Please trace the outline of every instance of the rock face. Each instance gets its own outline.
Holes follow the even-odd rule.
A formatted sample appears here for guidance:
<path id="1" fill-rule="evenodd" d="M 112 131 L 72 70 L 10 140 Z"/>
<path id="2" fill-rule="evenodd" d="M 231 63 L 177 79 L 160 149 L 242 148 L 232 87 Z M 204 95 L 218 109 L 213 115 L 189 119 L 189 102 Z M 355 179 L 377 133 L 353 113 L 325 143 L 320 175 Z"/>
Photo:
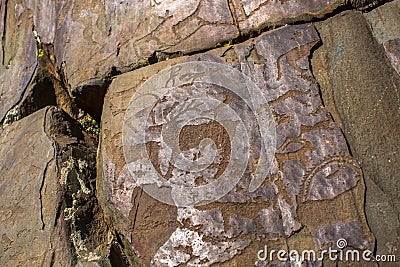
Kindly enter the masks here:
<path id="1" fill-rule="evenodd" d="M 56 260 L 63 264 L 71 264 L 72 256 L 68 252 L 66 237 L 61 234 L 63 230 L 53 226 L 57 223 L 58 203 L 60 199 L 58 181 L 56 171 L 56 152 L 53 146 L 53 140 L 46 135 L 43 125 L 45 121 L 45 111 L 41 111 L 32 116 L 13 125 L 2 132 L 2 139 L 1 156 L 2 160 L 1 181 L 2 245 L 2 255 L 0 259 L 2 265 L 20 265 L 24 264 L 35 266 L 42 264 L 49 265 L 52 260 L 53 254 L 57 254 Z M 36 244 L 27 250 L 26 245 L 30 243 Z M 24 162 L 25 157 L 33 159 L 29 162 Z M 56 246 L 52 247 L 53 239 Z M 40 152 L 41 156 L 37 157 Z"/>
<path id="2" fill-rule="evenodd" d="M 399 0 L 384 4 L 382 0 L 265 0 L 198 0 L 66 1 L 0 0 L 0 196 L 0 266 L 334 266 L 378 266 L 373 262 L 318 257 L 326 248 L 351 252 L 398 255 L 400 241 L 398 163 L 399 138 L 400 34 Z M 285 251 L 316 252 L 315 258 L 301 260 L 291 257 L 281 260 L 277 254 L 280 249 Z"/>
<path id="3" fill-rule="evenodd" d="M 388 57 L 392 65 L 400 76 L 400 17 L 399 13 L 400 5 L 400 1 L 393 1 L 382 6 L 372 11 L 365 14 L 365 17 L 369 24 L 373 35 L 377 42 L 383 46 Z"/>
<path id="4" fill-rule="evenodd" d="M 333 0 L 302 1 L 298 0 L 290 1 L 280 1 L 258 0 L 254 1 L 248 0 L 232 0 L 239 29 L 243 32 L 254 31 L 265 27 L 266 26 L 277 26 L 298 21 L 305 21 L 318 18 L 322 18 L 328 14 L 332 13 L 339 9 L 349 5 L 355 7 L 362 7 L 369 3 L 376 4 L 381 1 L 355 1 Z"/>
<path id="5" fill-rule="evenodd" d="M 373 239 L 362 215 L 364 187 L 360 168 L 350 156 L 345 141 L 339 127 L 335 125 L 321 102 L 316 84 L 310 71 L 308 58 L 310 51 L 320 40 L 312 23 L 282 28 L 235 46 L 213 50 L 204 54 L 170 60 L 119 76 L 113 81 L 105 98 L 102 122 L 102 132 L 98 168 L 99 189 L 98 193 L 101 204 L 107 215 L 131 246 L 141 264 L 159 266 L 177 266 L 183 263 L 189 266 L 208 266 L 215 263 L 224 266 L 248 266 L 254 264 L 264 266 L 269 262 L 257 260 L 257 252 L 265 247 L 322 250 L 340 238 L 346 238 L 352 248 L 365 249 L 373 247 Z M 216 202 L 197 207 L 181 207 L 169 206 L 149 197 L 141 188 L 140 174 L 146 171 L 141 157 L 148 157 L 156 169 L 164 178 L 173 180 L 181 175 L 182 170 L 163 160 L 163 148 L 157 134 L 167 123 L 177 104 L 192 96 L 210 97 L 230 104 L 245 123 L 248 134 L 252 137 L 250 163 L 243 177 L 231 191 Z M 265 180 L 256 191 L 249 193 L 250 174 L 255 172 L 254 164 L 260 160 L 260 136 L 254 116 L 246 107 L 241 98 L 217 86 L 195 85 L 203 80 L 194 78 L 187 81 L 190 85 L 176 83 L 175 89 L 164 94 L 152 109 L 147 110 L 142 101 L 135 104 L 143 105 L 143 110 L 135 113 L 144 122 L 148 115 L 150 135 L 144 143 L 148 151 L 141 152 L 138 146 L 130 151 L 135 156 L 127 159 L 123 151 L 123 123 L 129 123 L 129 101 L 138 91 L 143 82 L 167 67 L 199 60 L 219 63 L 237 69 L 249 77 L 257 84 L 270 106 L 276 122 L 276 149 L 270 174 L 263 173 Z M 186 172 L 187 176 L 193 175 L 207 181 L 219 177 L 219 172 L 225 171 L 224 158 L 234 144 L 220 139 L 225 134 L 216 128 L 209 133 L 202 133 L 210 122 L 199 122 L 182 128 L 179 133 L 180 147 L 185 148 L 184 153 L 196 153 L 200 135 L 213 139 L 221 152 L 222 160 L 200 174 Z M 194 73 L 178 75 L 172 79 L 180 80 L 187 76 L 198 77 L 206 74 L 188 67 Z M 169 86 L 170 80 L 157 78 L 157 86 Z M 166 71 L 172 74 L 187 64 Z M 171 192 L 173 200 L 180 197 Z M 192 180 L 193 186 L 200 185 Z"/>
<path id="6" fill-rule="evenodd" d="M 5 266 L 74 266 L 79 263 L 89 264 L 103 261 L 107 256 L 107 231 L 106 225 L 100 223 L 94 226 L 92 221 L 97 220 L 94 214 L 97 209 L 93 183 L 94 177 L 94 151 L 88 147 L 80 130 L 58 108 L 50 107 L 41 110 L 15 123 L 1 131 L 0 153 L 1 157 L 0 180 L 0 202 L 1 226 L 0 230 L 1 242 L 0 265 Z M 99 246 L 90 248 L 89 244 Z"/>
<path id="7" fill-rule="evenodd" d="M 104 78 L 108 75 L 137 68 L 150 62 L 158 57 L 158 52 L 170 54 L 184 54 L 211 48 L 217 44 L 232 40 L 252 30 L 260 30 L 266 26 L 277 26 L 292 22 L 308 20 L 321 17 L 346 4 L 343 0 L 328 1 L 324 0 L 303 2 L 304 1 L 258 1 L 194 0 L 186 1 L 164 0 L 106 1 L 94 0 L 89 4 L 76 1 L 53 1 L 47 0 L 39 2 L 30 0 L 19 1 L 13 0 L 2 0 L 0 11 L 1 20 L 0 31 L 2 32 L 1 75 L 0 121 L 8 110 L 16 105 L 23 94 L 34 73 L 38 63 L 35 55 L 37 38 L 43 43 L 54 44 L 54 53 L 53 57 L 71 90 Z M 36 39 L 32 32 L 32 28 L 36 32 Z M 359 1 L 353 1 L 356 7 Z M 373 1 L 361 1 L 365 4 Z"/>
<path id="8" fill-rule="evenodd" d="M 378 254 L 390 253 L 399 255 L 400 230 L 399 215 L 399 194 L 400 190 L 398 176 L 400 138 L 398 134 L 400 114 L 400 78 L 394 67 L 396 67 L 396 59 L 400 58 L 400 54 L 396 53 L 395 46 L 399 31 L 389 31 L 393 28 L 386 24 L 398 25 L 392 21 L 399 20 L 398 12 L 392 16 L 382 14 L 392 10 L 395 5 L 399 11 L 399 1 L 381 7 L 364 15 L 360 12 L 347 12 L 317 24 L 318 30 L 324 44 L 315 52 L 313 60 L 313 69 L 324 96 L 325 103 L 334 115 L 336 121 L 340 121 L 354 157 L 359 161 L 367 184 L 366 210 L 368 222 L 377 239 L 377 248 Z M 389 43 L 393 44 L 392 53 L 388 53 L 386 48 Z M 334 35 L 330 33 L 338 27 L 342 30 Z M 377 14 L 381 14 L 385 19 L 381 20 Z M 372 24 L 372 33 L 367 21 Z"/>

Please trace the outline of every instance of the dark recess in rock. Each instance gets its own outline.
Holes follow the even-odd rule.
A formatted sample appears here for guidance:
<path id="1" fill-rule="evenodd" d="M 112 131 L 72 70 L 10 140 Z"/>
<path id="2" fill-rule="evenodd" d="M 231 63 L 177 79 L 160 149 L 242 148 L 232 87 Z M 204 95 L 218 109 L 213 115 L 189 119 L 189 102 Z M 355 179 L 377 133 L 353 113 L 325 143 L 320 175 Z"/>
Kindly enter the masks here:
<path id="1" fill-rule="evenodd" d="M 109 259 L 112 267 L 128 267 L 129 265 L 129 264 L 118 243 L 113 243 L 112 245 L 111 243 Z"/>
<path id="2" fill-rule="evenodd" d="M 38 46 L 37 64 L 35 67 L 30 80 L 26 87 L 22 92 L 20 98 L 11 110 L 12 112 L 7 113 L 1 124 L 6 125 L 10 124 L 15 121 L 23 118 L 47 106 L 58 106 L 66 112 L 70 116 L 75 119 L 77 119 L 78 109 L 68 93 L 67 87 L 64 83 L 55 66 L 56 62 L 53 45 L 41 43 Z"/>
<path id="3" fill-rule="evenodd" d="M 98 122 L 100 122 L 103 105 L 104 101 L 104 97 L 110 82 L 110 79 L 105 79 L 101 80 L 95 80 L 87 83 L 72 90 L 72 94 L 77 106 L 88 113 Z"/>

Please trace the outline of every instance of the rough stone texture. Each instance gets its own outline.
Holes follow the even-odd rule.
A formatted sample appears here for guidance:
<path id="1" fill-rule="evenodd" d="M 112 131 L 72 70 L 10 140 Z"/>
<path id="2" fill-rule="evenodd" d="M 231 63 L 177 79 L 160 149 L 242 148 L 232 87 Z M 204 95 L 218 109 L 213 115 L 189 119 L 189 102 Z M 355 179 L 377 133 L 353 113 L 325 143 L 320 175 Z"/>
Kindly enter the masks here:
<path id="1" fill-rule="evenodd" d="M 2 33 L 1 74 L 1 101 L 0 118 L 17 103 L 33 76 L 37 63 L 35 54 L 36 50 L 36 42 L 31 29 L 36 31 L 42 42 L 54 44 L 54 56 L 58 63 L 58 69 L 63 65 L 62 71 L 72 88 L 89 83 L 94 79 L 102 79 L 115 68 L 122 70 L 148 63 L 148 59 L 156 50 L 170 53 L 179 52 L 187 53 L 212 47 L 216 44 L 238 37 L 239 33 L 233 21 L 227 2 L 223 0 L 201 1 L 197 0 L 185 1 L 91 1 L 90 3 L 75 1 L 29 1 L 2 0 L 0 12 L 0 29 Z"/>
<path id="2" fill-rule="evenodd" d="M 92 84 L 94 80 L 100 81 L 109 75 L 133 69 L 149 63 L 156 58 L 168 58 L 170 54 L 185 54 L 212 48 L 217 44 L 229 41 L 238 37 L 242 34 L 254 30 L 260 30 L 266 26 L 274 26 L 320 18 L 339 8 L 351 8 L 345 0 L 331 0 L 306 1 L 294 0 L 286 1 L 194 0 L 186 1 L 166 0 L 104 1 L 96 0 L 88 2 L 68 1 L 1 0 L 0 13 L 0 31 L 2 35 L 2 43 L 0 55 L 0 122 L 10 109 L 14 107 L 22 97 L 34 75 L 38 63 L 35 53 L 40 54 L 35 39 L 47 44 L 53 44 L 57 70 L 64 75 L 66 85 L 70 86 L 70 93 L 76 88 Z M 381 1 L 351 1 L 353 6 L 364 6 L 371 2 Z M 159 56 L 158 52 L 168 53 Z M 87 102 L 80 106 L 86 107 Z M 36 35 L 32 34 L 33 29 Z"/>
<path id="3" fill-rule="evenodd" d="M 48 107 L 6 127 L 0 133 L 1 138 L 0 145 L 0 245 L 0 266 L 75 266 L 101 263 L 108 255 L 107 234 L 105 226 L 95 214 L 97 210 L 93 184 L 94 154 L 87 146 L 90 142 L 64 113 L 55 107 Z M 91 221 L 96 222 L 94 227 Z"/>
<path id="4" fill-rule="evenodd" d="M 345 12 L 323 22 L 316 24 L 322 40 L 323 45 L 315 51 L 312 63 L 314 73 L 321 87 L 324 101 L 337 122 L 339 120 L 354 157 L 359 161 L 365 177 L 367 190 L 366 195 L 366 215 L 370 226 L 377 239 L 377 254 L 396 254 L 399 259 L 400 232 L 399 211 L 400 200 L 399 195 L 400 190 L 399 175 L 400 159 L 399 155 L 400 139 L 398 133 L 400 129 L 400 77 L 392 67 L 381 44 L 387 39 L 378 36 L 391 36 L 390 30 L 396 28 L 399 24 L 393 24 L 377 27 L 378 22 L 373 18 L 380 12 L 378 8 L 371 14 L 366 14 L 370 21 L 375 21 L 372 27 L 374 35 L 361 12 Z M 395 18 L 388 16 L 381 16 L 390 21 Z"/>
<path id="5" fill-rule="evenodd" d="M 374 241 L 364 217 L 364 185 L 360 164 L 364 172 L 367 188 L 366 211 L 369 223 L 377 238 L 377 254 L 399 253 L 400 235 L 398 165 L 399 92 L 400 54 L 400 1 L 396 0 L 369 11 L 382 0 L 266 0 L 101 0 L 82 1 L 52 0 L 0 0 L 0 197 L 0 266 L 176 266 L 180 264 L 190 266 L 299 266 L 294 262 L 257 262 L 257 252 L 267 244 L 269 249 L 323 249 L 335 246 L 337 238 L 346 238 L 349 247 L 361 250 L 374 248 Z M 272 109 L 277 125 L 277 147 L 271 171 L 259 189 L 250 193 L 250 177 L 260 164 L 260 133 L 254 114 L 238 97 L 221 87 L 199 85 L 179 86 L 154 107 L 153 128 L 155 135 L 174 105 L 194 96 L 211 96 L 226 103 L 239 114 L 252 140 L 248 165 L 243 178 L 231 192 L 217 202 L 198 207 L 178 208 L 161 203 L 146 195 L 132 176 L 142 172 L 140 164 L 125 161 L 121 143 L 121 133 L 124 114 L 131 98 L 142 84 L 154 74 L 170 66 L 194 60 L 222 63 L 246 74 L 260 87 Z M 188 158 L 202 157 L 200 139 L 212 138 L 217 145 L 220 157 L 200 175 L 185 175 L 185 181 L 196 185 L 208 182 L 220 176 L 229 162 L 230 141 L 221 125 L 199 120 L 189 125 L 178 135 Z M 183 172 L 168 163 L 155 138 L 147 146 L 154 167 L 167 178 L 176 180 Z M 97 163 L 99 176 L 95 179 L 96 144 L 83 130 L 95 136 L 102 116 L 102 133 Z M 344 10 L 369 7 L 364 13 L 346 13 L 316 24 L 322 40 L 312 24 L 303 24 L 309 20 L 320 21 Z M 356 266 L 365 263 L 331 262 L 326 259 L 307 264 L 313 266 Z M 288 23 L 297 25 L 273 30 L 254 39 L 247 39 Z M 314 53 L 312 68 L 309 64 L 309 55 L 322 41 L 322 46 Z M 323 105 L 314 76 L 318 79 L 324 99 Z M 347 141 L 356 159 L 350 157 Z M 138 167 L 136 173 L 129 169 L 132 165 Z M 108 89 L 102 113 L 103 97 Z M 95 180 L 100 189 L 96 192 Z"/>
<path id="6" fill-rule="evenodd" d="M 148 58 L 156 51 L 162 51 L 171 53 L 180 51 L 187 53 L 212 47 L 217 43 L 237 37 L 239 33 L 235 26 L 226 1 L 221 0 L 205 1 L 194 0 L 183 1 L 162 0 L 164 1 L 93 1 L 88 9 L 87 3 L 71 2 L 66 3 L 61 10 L 66 13 L 59 22 L 60 31 L 56 33 L 55 45 L 58 59 L 65 61 L 65 70 L 73 87 L 84 82 L 89 77 L 101 77 L 110 71 L 113 65 L 120 69 L 141 63 L 146 63 Z M 66 40 L 72 45 L 64 49 Z M 81 57 L 81 53 L 86 56 Z"/>
<path id="7" fill-rule="evenodd" d="M 125 241 L 127 253 L 134 253 L 137 257 L 130 259 L 131 263 L 158 266 L 177 266 L 182 263 L 191 266 L 208 266 L 215 263 L 219 266 L 276 266 L 269 262 L 257 261 L 257 252 L 266 245 L 272 249 L 321 249 L 334 245 L 339 237 L 348 238 L 348 246 L 359 249 L 373 249 L 374 242 L 363 215 L 364 186 L 361 171 L 357 163 L 350 157 L 345 140 L 338 126 L 334 123 L 321 101 L 316 83 L 310 70 L 308 57 L 312 48 L 320 41 L 313 24 L 284 27 L 238 45 L 213 50 L 203 54 L 165 61 L 121 75 L 114 79 L 105 97 L 98 163 L 98 197 L 108 219 L 112 222 Z M 194 208 L 178 208 L 164 204 L 150 197 L 138 187 L 129 170 L 122 151 L 121 134 L 125 112 L 131 98 L 148 77 L 174 64 L 196 60 L 219 62 L 239 70 L 250 77 L 260 88 L 271 107 L 277 126 L 277 148 L 272 168 L 261 187 L 252 193 L 248 192 L 250 174 L 255 166 L 250 163 L 244 176 L 232 191 L 217 202 Z M 259 156 L 258 133 L 252 117 L 240 101 L 221 88 L 203 88 L 208 95 L 214 89 L 216 98 L 229 98 L 227 102 L 247 123 L 246 130 L 254 136 L 250 160 L 256 164 Z M 202 124 L 183 135 L 181 146 L 186 148 L 188 153 L 200 144 L 190 141 L 202 132 Z M 150 156 L 156 169 L 161 170 L 157 142 L 148 143 Z M 226 151 L 230 146 L 218 139 L 224 132 L 215 131 L 210 137 Z M 189 95 L 196 88 L 195 84 L 188 87 L 176 88 L 180 94 Z M 160 104 L 154 108 L 155 114 L 167 114 L 172 110 Z M 175 100 L 172 95 L 166 95 L 162 103 Z M 312 266 L 321 266 L 322 262 L 315 262 Z M 160 106 L 163 113 L 155 112 Z M 160 126 L 164 122 L 161 116 Z M 222 163 L 217 168 L 224 168 Z"/>
<path id="8" fill-rule="evenodd" d="M 248 0 L 232 0 L 234 6 L 240 30 L 245 32 L 260 29 L 266 26 L 284 25 L 286 23 L 290 23 L 294 21 L 308 20 L 312 18 L 320 18 L 332 12 L 347 2 L 343 0 L 329 0 L 307 1 L 307 2 L 299 0 L 280 1 L 260 0 L 256 1 Z"/>
<path id="9" fill-rule="evenodd" d="M 396 38 L 396 39 L 386 41 L 383 45 L 386 53 L 391 62 L 392 65 L 400 76 L 400 39 Z"/>
<path id="10" fill-rule="evenodd" d="M 16 16 L 7 3 L 15 6 L 15 1 L 2 0 L 0 8 L 0 31 L 2 34 L 2 43 L 0 57 L 1 57 L 0 72 L 0 121 L 2 121 L 6 113 L 17 103 L 31 79 L 36 68 L 37 63 L 35 54 L 36 50 L 36 42 L 32 34 L 32 24 L 30 16 L 32 12 L 26 11 Z"/>
<path id="11" fill-rule="evenodd" d="M 72 264 L 72 255 L 70 255 L 65 236 L 61 235 L 63 229 L 58 229 L 53 226 L 57 220 L 57 212 L 59 199 L 58 190 L 58 181 L 56 172 L 55 151 L 52 140 L 44 132 L 43 125 L 45 118 L 45 111 L 41 111 L 22 121 L 6 128 L 2 133 L 1 150 L 2 166 L 1 171 L 1 220 L 2 252 L 0 258 L 1 265 L 26 265 L 37 266 L 42 264 L 50 265 L 54 252 L 57 256 L 56 261 L 63 265 Z M 36 244 L 31 246 L 27 248 L 27 244 Z"/>
<path id="12" fill-rule="evenodd" d="M 388 3 L 369 12 L 365 14 L 365 16 L 371 27 L 373 35 L 378 42 L 384 46 L 387 55 L 396 71 L 400 76 L 400 1 L 397 0 L 392 2 Z"/>
<path id="13" fill-rule="evenodd" d="M 345 8 L 349 5 L 355 7 L 369 6 L 367 4 L 376 4 L 383 1 L 357 1 L 335 0 L 319 0 L 313 1 L 291 0 L 282 0 L 278 1 L 264 0 L 232 0 L 238 25 L 240 30 L 245 33 L 247 32 L 261 29 L 265 27 L 277 26 L 300 21 L 307 21 L 314 19 L 322 18 L 327 15 L 332 13 L 341 8 Z"/>
<path id="14" fill-rule="evenodd" d="M 382 44 L 387 41 L 395 39 L 400 37 L 400 17 L 399 13 L 400 5 L 400 0 L 396 0 L 385 4 L 369 12 L 363 14 L 367 21 L 371 27 L 372 33 L 376 39 L 378 43 Z"/>

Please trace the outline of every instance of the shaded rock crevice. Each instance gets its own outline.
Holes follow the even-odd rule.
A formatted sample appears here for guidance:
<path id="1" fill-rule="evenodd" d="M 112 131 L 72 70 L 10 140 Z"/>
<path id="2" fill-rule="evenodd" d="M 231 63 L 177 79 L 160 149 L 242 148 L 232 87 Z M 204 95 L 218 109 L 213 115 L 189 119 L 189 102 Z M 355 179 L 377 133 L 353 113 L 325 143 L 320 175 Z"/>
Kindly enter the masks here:
<path id="1" fill-rule="evenodd" d="M 2 63 L 3 67 L 5 65 L 6 49 L 6 44 L 5 46 L 6 38 L 7 21 L 8 3 L 9 0 L 5 0 L 2 8 L 4 9 L 3 25 L 2 37 L 1 41 L 2 47 Z"/>
<path id="2" fill-rule="evenodd" d="M 20 99 L 10 111 L 5 116 L 2 123 L 3 127 L 8 125 L 33 113 L 47 106 L 52 106 L 57 105 L 70 116 L 76 119 L 78 114 L 78 110 L 75 104 L 69 95 L 65 85 L 63 83 L 55 67 L 55 58 L 53 52 L 53 44 L 38 43 L 36 53 L 37 53 L 36 64 L 29 82 L 23 91 Z M 37 40 L 41 40 L 39 36 Z"/>
<path id="3" fill-rule="evenodd" d="M 100 123 L 103 105 L 105 95 L 112 78 L 105 78 L 107 79 L 94 80 L 76 88 L 72 90 L 72 95 L 77 106 L 78 107 L 89 114 L 89 115 L 99 123 Z M 114 74 L 113 75 L 111 71 L 109 77 L 115 77 L 121 73 Z"/>
<path id="4" fill-rule="evenodd" d="M 76 264 L 87 262 L 96 262 L 101 266 L 112 266 L 108 259 L 112 242 L 114 238 L 112 233 L 104 219 L 103 213 L 98 204 L 95 196 L 96 192 L 96 142 L 89 137 L 86 133 L 81 133 L 79 127 L 71 117 L 66 119 L 60 114 L 49 113 L 50 118 L 48 120 L 47 133 L 54 141 L 58 149 L 57 158 L 57 170 L 58 180 L 61 186 L 61 196 L 55 224 L 59 223 L 67 225 L 66 233 L 70 242 L 70 250 L 75 256 L 76 260 Z M 66 138 L 62 136 L 71 136 L 72 138 Z"/>
<path id="5" fill-rule="evenodd" d="M 44 230 L 45 226 L 46 226 L 44 221 L 43 208 L 43 201 L 42 203 L 43 195 L 43 190 L 45 183 L 46 173 L 49 166 L 49 165 L 53 159 L 50 159 L 46 164 L 44 167 L 42 174 L 40 186 L 39 191 L 40 210 L 40 218 L 42 226 L 41 225 L 41 230 Z"/>

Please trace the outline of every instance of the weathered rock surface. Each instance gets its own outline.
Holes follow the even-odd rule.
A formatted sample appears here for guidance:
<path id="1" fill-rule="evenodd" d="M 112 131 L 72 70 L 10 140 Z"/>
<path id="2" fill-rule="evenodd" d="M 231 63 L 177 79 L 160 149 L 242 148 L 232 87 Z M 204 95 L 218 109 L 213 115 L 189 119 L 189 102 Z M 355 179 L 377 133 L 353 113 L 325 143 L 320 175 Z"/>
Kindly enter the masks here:
<path id="1" fill-rule="evenodd" d="M 261 29 L 265 27 L 277 26 L 300 21 L 308 21 L 312 19 L 316 19 L 321 18 L 336 11 L 336 10 L 348 7 L 359 7 L 368 6 L 368 4 L 376 4 L 383 1 L 359 1 L 331 0 L 304 1 L 298 0 L 283 0 L 278 1 L 262 0 L 232 0 L 239 29 L 243 32 L 246 32 Z"/>
<path id="2" fill-rule="evenodd" d="M 102 80 L 108 75 L 133 69 L 148 63 L 157 58 L 166 58 L 181 53 L 185 54 L 212 48 L 217 44 L 232 40 L 247 32 L 260 30 L 268 26 L 276 26 L 323 17 L 338 8 L 352 8 L 343 0 L 329 1 L 325 0 L 313 1 L 256 1 L 196 0 L 184 1 L 166 0 L 106 1 L 94 0 L 89 3 L 76 1 L 41 1 L 25 0 L 21 1 L 11 0 L 2 0 L 0 10 L 0 31 L 2 35 L 0 77 L 0 121 L 4 119 L 5 114 L 18 103 L 33 78 L 38 63 L 35 54 L 42 54 L 37 48 L 36 41 L 38 37 L 42 43 L 55 45 L 53 58 L 57 61 L 57 70 L 65 76 L 66 82 L 73 89 L 90 84 L 95 80 Z M 375 1 L 352 1 L 352 6 L 363 6 Z M 158 52 L 163 52 L 164 55 L 158 56 Z M 34 29 L 36 37 L 31 33 Z"/>
<path id="3" fill-rule="evenodd" d="M 388 3 L 369 12 L 364 15 L 369 23 L 372 30 L 372 34 L 379 44 L 382 44 L 389 59 L 399 75 L 400 75 L 400 1 L 397 0 L 392 2 Z"/>
<path id="4" fill-rule="evenodd" d="M 344 137 L 321 102 L 317 85 L 310 70 L 308 57 L 312 48 L 320 41 L 318 35 L 312 24 L 284 27 L 238 45 L 218 49 L 202 54 L 165 61 L 121 75 L 114 79 L 106 95 L 102 119 L 102 128 L 98 164 L 98 197 L 108 219 L 113 222 L 117 230 L 136 257 L 130 259 L 131 263 L 158 266 L 177 266 L 182 263 L 191 266 L 207 266 L 214 264 L 221 266 L 266 266 L 272 262 L 257 260 L 257 252 L 266 245 L 272 249 L 314 249 L 318 251 L 334 245 L 339 238 L 346 238 L 349 246 L 361 250 L 374 247 L 374 242 L 363 215 L 364 184 L 359 166 L 350 156 Z M 221 88 L 214 86 L 203 87 L 195 82 L 185 86 L 179 86 L 172 92 L 164 96 L 153 108 L 152 115 L 148 125 L 157 134 L 157 128 L 162 126 L 174 105 L 193 94 L 221 99 L 235 110 L 245 124 L 248 132 L 252 137 L 250 162 L 244 176 L 231 192 L 216 202 L 198 207 L 177 208 L 155 200 L 142 191 L 135 178 L 143 172 L 139 164 L 134 172 L 130 167 L 135 161 L 125 162 L 122 144 L 122 131 L 125 113 L 131 98 L 144 82 L 163 69 L 181 63 L 199 60 L 221 63 L 240 71 L 252 79 L 262 91 L 270 106 L 276 122 L 277 146 L 272 168 L 261 187 L 252 193 L 248 192 L 250 176 L 260 157 L 260 135 L 253 117 L 240 98 Z M 223 151 L 230 151 L 229 140 L 224 142 L 224 132 L 216 128 L 207 134 L 203 128 L 212 127 L 200 124 L 185 128 L 179 135 L 181 147 L 188 153 L 196 150 L 201 138 L 212 138 Z M 159 142 L 155 139 L 146 144 L 148 155 L 157 171 L 162 175 L 165 164 L 160 153 Z M 163 174 L 165 178 L 175 177 L 173 173 L 179 173 L 179 169 L 170 164 L 172 175 Z M 224 171 L 224 152 L 221 161 L 212 167 Z M 193 82 L 200 75 L 193 69 Z M 323 263 L 318 261 L 312 266 L 319 266 Z M 207 181 L 209 173 L 202 176 Z M 146 116 L 138 112 L 137 116 Z"/>
<path id="5" fill-rule="evenodd" d="M 107 240 L 107 227 L 101 220 L 101 213 L 97 206 L 94 196 L 94 182 L 95 152 L 87 146 L 90 142 L 64 113 L 55 107 L 48 107 L 38 111 L 27 117 L 4 128 L 0 133 L 0 239 L 0 266 L 73 266 L 81 264 L 88 266 L 97 263 L 107 263 L 106 259 L 113 239 Z"/>
<path id="6" fill-rule="evenodd" d="M 54 57 L 58 63 L 58 69 L 63 64 L 62 71 L 72 88 L 82 85 L 97 78 L 101 80 L 116 67 L 120 70 L 146 64 L 155 51 L 178 52 L 187 53 L 212 47 L 217 43 L 236 38 L 239 33 L 235 25 L 226 1 L 129 1 L 93 1 L 88 4 L 75 1 L 24 1 L 2 0 L 0 29 L 2 33 L 1 74 L 1 100 L 0 118 L 2 119 L 9 109 L 16 105 L 34 75 L 37 64 L 36 55 L 36 41 L 32 32 L 33 28 L 42 42 L 54 44 Z"/>
<path id="7" fill-rule="evenodd" d="M 396 254 L 399 260 L 400 226 L 399 170 L 400 54 L 400 0 L 393 1 L 370 10 L 382 0 L 279 0 L 198 0 L 66 1 L 0 0 L 0 212 L 0 266 L 11 266 L 297 266 L 300 262 L 258 260 L 257 255 L 263 248 L 304 251 L 337 248 L 337 239 L 345 238 L 349 249 L 374 250 L 375 242 L 369 227 L 376 236 L 378 254 Z M 171 132 L 171 139 L 179 141 L 179 147 L 187 159 L 201 161 L 209 148 L 218 155 L 204 171 L 184 170 L 168 161 L 169 157 L 162 134 L 170 119 L 186 107 L 194 114 L 202 109 L 190 105 L 193 98 L 206 98 L 229 107 L 237 116 L 227 124 L 211 122 L 209 117 L 191 121 L 179 131 Z M 243 176 L 228 194 L 212 203 L 189 207 L 168 205 L 149 196 L 147 188 L 162 188 L 163 198 L 178 204 L 197 196 L 176 193 L 183 183 L 197 188 L 221 177 L 239 158 L 247 158 Z M 276 142 L 270 169 L 261 178 L 265 179 L 255 191 L 253 182 L 260 166 L 264 166 L 262 141 L 264 128 L 251 106 L 243 101 L 244 94 L 229 91 L 229 86 L 246 87 L 244 74 L 261 89 L 263 97 L 254 100 L 267 102 L 276 125 Z M 150 118 L 144 112 L 125 117 L 131 110 L 130 102 L 144 83 L 156 75 L 170 75 L 170 80 L 160 79 L 155 87 L 174 86 L 149 108 Z M 124 120 L 134 118 L 136 124 L 127 128 L 135 131 L 141 122 L 148 122 L 146 139 L 123 144 Z M 230 69 L 244 79 L 224 84 L 208 84 L 200 77 L 227 78 L 217 65 Z M 331 261 L 326 258 L 309 262 L 307 266 L 375 266 L 375 263 Z M 152 176 L 142 160 L 168 181 L 160 185 L 136 178 Z M 215 63 L 206 75 L 194 62 Z M 249 137 L 251 147 L 235 147 L 242 138 Z M 96 159 L 98 123 L 102 124 L 100 145 Z M 363 12 L 341 12 L 359 7 Z M 273 129 L 267 118 L 263 118 L 269 130 Z M 261 34 L 264 30 L 280 28 Z"/>
<path id="8" fill-rule="evenodd" d="M 359 162 L 365 176 L 367 189 L 366 196 L 366 213 L 369 224 L 377 240 L 377 254 L 396 254 L 399 259 L 400 230 L 399 213 L 400 200 L 399 195 L 400 190 L 399 175 L 400 158 L 399 156 L 400 138 L 398 133 L 400 129 L 400 77 L 390 63 L 381 44 L 386 44 L 398 36 L 400 32 L 395 30 L 400 25 L 393 22 L 399 18 L 398 9 L 386 8 L 398 5 L 399 1 L 381 7 L 388 12 L 398 13 L 393 16 L 382 14 L 379 8 L 365 15 L 372 26 L 372 30 L 361 12 L 345 12 L 327 20 L 316 24 L 322 40 L 323 45 L 315 51 L 312 63 L 314 73 L 321 87 L 324 102 L 344 131 L 354 157 Z M 395 57 L 400 55 L 393 50 Z"/>
<path id="9" fill-rule="evenodd" d="M 2 121 L 5 115 L 20 99 L 24 89 L 28 86 L 36 67 L 36 42 L 32 33 L 32 23 L 29 16 L 32 12 L 23 12 L 17 16 L 13 13 L 11 8 L 5 3 L 10 1 L 2 0 L 0 8 L 1 20 L 0 27 L 0 32 L 2 32 L 2 43 L 0 57 L 1 57 L 0 72 L 0 121 Z"/>
<path id="10" fill-rule="evenodd" d="M 385 51 L 387 55 L 390 60 L 392 65 L 400 76 L 400 39 L 398 38 L 395 39 L 386 41 L 383 45 L 385 49 Z"/>

